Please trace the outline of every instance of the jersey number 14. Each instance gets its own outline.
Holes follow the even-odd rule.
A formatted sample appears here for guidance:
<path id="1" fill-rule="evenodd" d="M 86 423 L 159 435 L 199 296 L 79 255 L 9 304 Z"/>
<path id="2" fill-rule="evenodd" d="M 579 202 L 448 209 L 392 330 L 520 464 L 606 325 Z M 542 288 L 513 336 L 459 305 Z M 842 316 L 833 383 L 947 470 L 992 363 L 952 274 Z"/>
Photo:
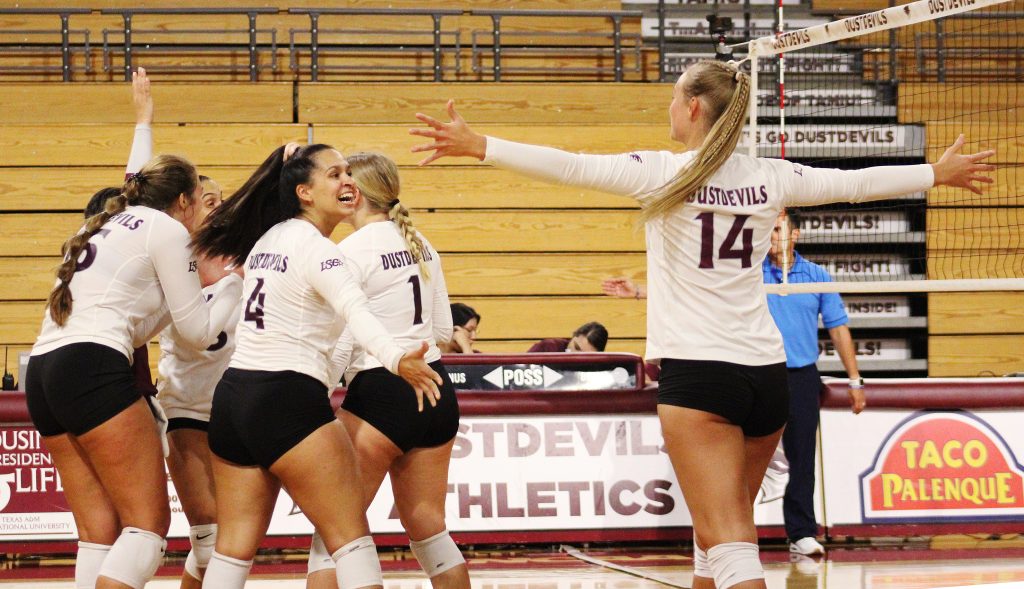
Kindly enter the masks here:
<path id="1" fill-rule="evenodd" d="M 750 215 L 736 215 L 727 235 L 718 249 L 718 259 L 739 259 L 743 268 L 751 267 L 752 263 L 753 242 L 753 229 L 743 227 Z M 714 269 L 714 225 L 715 215 L 711 212 L 703 212 L 696 217 L 701 223 L 701 248 L 699 268 L 704 269 Z M 741 242 L 740 247 L 735 247 L 738 238 Z"/>

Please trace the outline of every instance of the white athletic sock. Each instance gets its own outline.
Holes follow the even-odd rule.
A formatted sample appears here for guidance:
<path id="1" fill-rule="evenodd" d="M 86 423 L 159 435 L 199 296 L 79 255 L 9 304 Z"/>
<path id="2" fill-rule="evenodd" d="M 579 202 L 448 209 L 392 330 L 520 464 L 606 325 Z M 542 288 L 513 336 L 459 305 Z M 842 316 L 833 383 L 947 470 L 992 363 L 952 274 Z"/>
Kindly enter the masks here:
<path id="1" fill-rule="evenodd" d="M 94 589 L 96 584 L 100 569 L 106 556 L 110 550 L 112 546 L 79 541 L 75 567 L 75 589 Z"/>
<path id="2" fill-rule="evenodd" d="M 253 561 L 245 561 L 225 556 L 214 551 L 204 575 L 202 586 L 206 589 L 243 589 Z"/>

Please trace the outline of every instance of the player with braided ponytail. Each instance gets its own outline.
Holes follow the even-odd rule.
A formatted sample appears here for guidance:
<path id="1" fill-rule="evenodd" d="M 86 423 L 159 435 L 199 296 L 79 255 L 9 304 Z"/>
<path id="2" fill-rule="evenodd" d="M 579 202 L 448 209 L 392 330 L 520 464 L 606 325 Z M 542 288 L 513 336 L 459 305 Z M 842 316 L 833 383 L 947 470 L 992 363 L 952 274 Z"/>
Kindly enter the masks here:
<path id="1" fill-rule="evenodd" d="M 769 249 L 776 218 L 785 207 L 874 200 L 925 190 L 935 185 L 955 186 L 981 193 L 976 183 L 993 181 L 980 173 L 994 168 L 979 162 L 995 152 L 961 155 L 962 137 L 934 164 L 876 167 L 853 171 L 810 168 L 779 160 L 757 158 L 734 153 L 743 128 L 751 89 L 749 77 L 732 64 L 704 60 L 689 68 L 676 82 L 669 111 L 672 138 L 685 146 L 683 153 L 641 151 L 609 156 L 572 154 L 549 148 L 515 143 L 475 133 L 448 102 L 449 123 L 418 113 L 417 118 L 428 126 L 410 132 L 435 141 L 412 150 L 431 153 L 421 165 L 446 156 L 469 156 L 540 179 L 622 195 L 640 200 L 648 254 L 647 360 L 660 361 L 658 412 L 667 449 L 693 521 L 696 540 L 694 589 L 764 589 L 764 574 L 759 561 L 752 503 L 786 422 L 789 404 L 783 341 L 767 308 L 760 266 Z"/>
<path id="2" fill-rule="evenodd" d="M 338 245 L 343 263 L 366 295 L 370 310 L 401 346 L 427 340 L 430 346 L 425 358 L 443 380 L 437 404 L 420 408 L 409 384 L 385 370 L 346 330 L 333 355 L 334 382 L 347 367 L 348 392 L 338 414 L 355 447 L 363 488 L 364 510 L 372 502 L 386 474 L 390 473 L 396 508 L 411 540 L 411 549 L 436 589 L 469 589 L 469 578 L 463 555 L 446 530 L 445 519 L 448 468 L 459 421 L 459 411 L 454 389 L 442 365 L 438 342 L 448 342 L 453 331 L 451 310 L 439 255 L 413 225 L 409 212 L 399 201 L 400 183 L 398 168 L 391 159 L 377 153 L 356 153 L 346 157 L 354 184 L 340 195 L 347 212 L 342 220 L 356 229 Z M 319 535 L 315 535 L 310 555 L 308 589 L 336 589 L 332 560 Z"/>
<path id="3" fill-rule="evenodd" d="M 182 157 L 165 155 L 154 158 L 128 177 L 121 189 L 62 248 L 64 255 L 40 334 L 32 350 L 26 377 L 26 399 L 30 415 L 57 467 L 81 537 L 76 568 L 77 587 L 143 587 L 161 563 L 170 517 L 162 448 L 150 406 L 137 388 L 130 363 L 133 349 L 146 341 L 140 327 L 167 309 L 185 344 L 202 349 L 215 342 L 241 294 L 241 279 L 235 274 L 220 281 L 208 307 L 188 244 L 190 230 L 196 225 L 199 184 L 195 167 Z"/>

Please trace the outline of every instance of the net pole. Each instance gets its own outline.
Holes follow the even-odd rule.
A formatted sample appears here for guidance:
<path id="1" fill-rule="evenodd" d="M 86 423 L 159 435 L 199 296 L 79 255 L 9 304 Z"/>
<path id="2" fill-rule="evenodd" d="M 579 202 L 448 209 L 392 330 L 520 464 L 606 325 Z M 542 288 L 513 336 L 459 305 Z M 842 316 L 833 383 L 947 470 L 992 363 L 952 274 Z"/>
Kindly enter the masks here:
<path id="1" fill-rule="evenodd" d="M 784 52 L 780 52 L 777 57 L 778 63 L 778 88 L 780 127 L 780 158 L 786 160 L 786 141 L 787 139 L 785 125 L 785 94 L 784 90 L 785 76 L 785 63 Z M 781 37 L 784 33 L 784 15 L 783 0 L 778 0 L 777 5 L 778 22 L 777 24 L 776 37 Z"/>
<path id="2" fill-rule="evenodd" d="M 778 77 L 779 125 L 780 159 L 786 160 L 786 143 L 787 137 L 785 123 L 785 93 L 784 89 L 785 77 L 785 53 L 779 53 L 777 57 Z M 782 246 L 782 257 L 781 261 L 782 267 L 782 284 L 788 284 L 789 254 L 789 242 L 791 234 L 789 230 L 789 218 L 785 217 L 780 228 L 780 242 Z M 784 15 L 783 0 L 777 0 L 777 11 L 778 19 L 776 33 L 776 37 L 780 37 L 784 32 Z"/>
<path id="3" fill-rule="evenodd" d="M 758 98 L 758 54 L 756 46 L 750 45 L 747 59 L 749 60 L 750 66 L 750 86 L 748 112 L 749 122 L 748 124 L 749 128 L 748 155 L 751 157 L 757 157 L 757 126 L 758 106 L 757 102 Z"/>

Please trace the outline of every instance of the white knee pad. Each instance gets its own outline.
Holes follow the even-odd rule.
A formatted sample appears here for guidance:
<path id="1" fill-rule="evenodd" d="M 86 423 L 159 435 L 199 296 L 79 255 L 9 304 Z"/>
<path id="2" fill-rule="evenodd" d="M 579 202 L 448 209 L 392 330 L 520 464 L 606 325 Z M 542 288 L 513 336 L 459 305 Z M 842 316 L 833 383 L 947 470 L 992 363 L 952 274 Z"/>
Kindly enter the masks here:
<path id="1" fill-rule="evenodd" d="M 759 557 L 758 545 L 752 543 L 744 542 L 731 542 L 717 545 L 708 549 L 707 554 L 709 563 L 717 589 L 726 589 L 740 582 L 764 578 L 764 572 Z"/>
<path id="2" fill-rule="evenodd" d="M 191 526 L 189 535 L 192 548 L 187 557 L 185 564 L 185 571 L 195 579 L 203 580 L 203 570 L 207 567 L 216 543 L 217 525 L 213 524 Z"/>
<path id="3" fill-rule="evenodd" d="M 209 589 L 243 589 L 249 572 L 253 563 L 252 560 L 245 561 L 222 555 L 215 551 L 212 554 L 203 578 L 203 587 Z"/>
<path id="4" fill-rule="evenodd" d="M 464 557 L 456 544 L 451 538 L 447 530 L 441 532 L 424 540 L 410 542 L 410 548 L 425 573 L 432 578 L 450 569 L 465 563 Z"/>
<path id="5" fill-rule="evenodd" d="M 379 561 L 373 539 L 369 536 L 364 536 L 356 539 L 338 549 L 331 555 L 336 567 L 336 577 L 339 589 L 356 589 L 369 586 L 382 585 L 382 575 Z"/>
<path id="6" fill-rule="evenodd" d="M 79 541 L 75 565 L 75 589 L 94 589 L 100 569 L 112 546 Z"/>
<path id="7" fill-rule="evenodd" d="M 695 540 L 694 545 L 694 554 L 693 559 L 694 575 L 705 578 L 713 578 L 714 576 L 713 572 L 710 567 L 707 553 L 699 547 Z"/>
<path id="8" fill-rule="evenodd" d="M 99 575 L 123 583 L 135 589 L 141 589 L 152 577 L 163 560 L 166 544 L 163 538 L 152 532 L 132 527 L 126 527 L 111 548 L 101 567 Z"/>
<path id="9" fill-rule="evenodd" d="M 314 532 L 312 539 L 309 556 L 307 574 L 308 575 L 324 570 L 335 570 L 335 563 L 331 556 L 327 551 L 322 539 L 318 533 Z"/>

